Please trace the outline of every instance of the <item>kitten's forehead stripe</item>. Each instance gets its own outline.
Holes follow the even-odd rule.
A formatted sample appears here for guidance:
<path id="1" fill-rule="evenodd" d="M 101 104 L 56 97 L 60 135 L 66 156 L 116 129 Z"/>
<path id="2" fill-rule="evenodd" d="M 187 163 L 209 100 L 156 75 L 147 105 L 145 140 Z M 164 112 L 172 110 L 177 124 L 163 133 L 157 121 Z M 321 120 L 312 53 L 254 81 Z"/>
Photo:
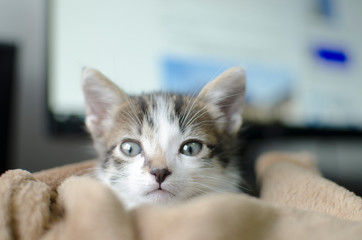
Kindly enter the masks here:
<path id="1" fill-rule="evenodd" d="M 174 109 L 176 114 L 180 119 L 181 111 L 181 110 L 184 104 L 184 100 L 182 96 L 180 95 L 176 95 L 174 102 Z"/>
<path id="2" fill-rule="evenodd" d="M 138 99 L 139 105 L 143 114 L 145 115 L 149 114 L 148 107 L 148 105 L 145 98 L 142 96 L 141 95 Z"/>
<path id="3" fill-rule="evenodd" d="M 154 126 L 154 122 L 153 118 L 149 115 L 145 116 L 146 118 L 146 120 L 150 127 L 153 128 Z"/>
<path id="4" fill-rule="evenodd" d="M 153 121 L 150 115 L 149 105 L 148 104 L 149 100 L 144 97 L 145 96 L 141 96 L 139 97 L 138 98 L 138 102 L 140 107 L 141 113 L 140 111 L 139 118 L 142 123 L 145 118 L 146 120 L 151 127 L 153 127 Z M 140 135 L 142 135 L 142 132 L 143 124 L 139 126 L 138 125 L 138 130 Z"/>
<path id="5" fill-rule="evenodd" d="M 185 114 L 186 113 L 182 112 L 183 109 L 185 105 L 186 101 L 185 97 L 180 95 L 176 95 L 174 102 L 174 109 L 177 119 L 178 117 L 178 122 L 181 132 L 184 133 L 185 131 L 184 124 L 183 126 L 183 121 Z"/>

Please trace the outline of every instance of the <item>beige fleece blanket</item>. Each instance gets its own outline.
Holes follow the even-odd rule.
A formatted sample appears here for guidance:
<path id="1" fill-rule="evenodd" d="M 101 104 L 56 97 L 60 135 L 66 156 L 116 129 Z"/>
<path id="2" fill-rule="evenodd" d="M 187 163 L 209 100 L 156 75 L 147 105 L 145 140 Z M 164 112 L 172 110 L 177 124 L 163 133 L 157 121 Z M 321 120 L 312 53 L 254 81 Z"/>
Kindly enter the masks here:
<path id="1" fill-rule="evenodd" d="M 270 153 L 262 156 L 258 161 L 256 171 L 261 190 L 260 199 L 241 194 L 231 194 L 207 196 L 168 208 L 157 206 L 141 206 L 129 212 L 125 211 L 122 205 L 108 188 L 92 178 L 79 176 L 91 170 L 95 163 L 91 161 L 57 168 L 33 174 L 22 170 L 11 170 L 0 176 L 0 239 L 31 239 L 75 239 L 79 240 L 106 239 L 147 239 L 151 240 L 168 239 L 266 239 L 270 240 L 275 239 L 362 239 L 362 202 L 361 198 L 321 176 L 312 157 L 306 154 Z"/>

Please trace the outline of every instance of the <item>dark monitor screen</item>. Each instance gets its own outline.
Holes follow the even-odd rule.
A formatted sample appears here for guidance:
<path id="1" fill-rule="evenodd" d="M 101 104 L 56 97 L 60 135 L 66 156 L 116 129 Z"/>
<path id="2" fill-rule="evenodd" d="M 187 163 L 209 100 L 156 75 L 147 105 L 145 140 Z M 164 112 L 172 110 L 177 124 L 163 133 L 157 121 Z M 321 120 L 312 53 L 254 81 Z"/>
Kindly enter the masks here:
<path id="1" fill-rule="evenodd" d="M 10 135 L 12 114 L 14 109 L 13 102 L 13 96 L 15 80 L 15 46 L 8 44 L 4 44 L 0 43 L 0 111 L 1 113 L 0 122 L 0 174 L 7 169 L 9 164 L 9 139 Z"/>

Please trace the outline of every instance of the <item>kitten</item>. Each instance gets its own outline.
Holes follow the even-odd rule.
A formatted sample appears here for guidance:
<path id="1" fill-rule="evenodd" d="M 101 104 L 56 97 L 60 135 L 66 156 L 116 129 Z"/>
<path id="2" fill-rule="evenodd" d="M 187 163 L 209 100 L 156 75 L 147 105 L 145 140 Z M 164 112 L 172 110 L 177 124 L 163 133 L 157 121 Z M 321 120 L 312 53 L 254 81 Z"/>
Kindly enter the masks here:
<path id="1" fill-rule="evenodd" d="M 242 120 L 241 116 L 245 90 L 245 71 L 241 68 L 234 68 L 230 69 L 205 86 L 197 96 L 161 92 L 136 96 L 129 96 L 99 72 L 91 68 L 85 68 L 82 74 L 83 84 L 86 106 L 86 125 L 91 134 L 100 157 L 100 163 L 97 175 L 102 181 L 111 187 L 127 208 L 131 208 L 143 203 L 157 203 L 165 205 L 183 201 L 202 194 L 217 192 L 238 192 L 242 178 L 237 166 L 237 157 L 234 152 L 237 141 L 237 134 L 241 126 Z"/>

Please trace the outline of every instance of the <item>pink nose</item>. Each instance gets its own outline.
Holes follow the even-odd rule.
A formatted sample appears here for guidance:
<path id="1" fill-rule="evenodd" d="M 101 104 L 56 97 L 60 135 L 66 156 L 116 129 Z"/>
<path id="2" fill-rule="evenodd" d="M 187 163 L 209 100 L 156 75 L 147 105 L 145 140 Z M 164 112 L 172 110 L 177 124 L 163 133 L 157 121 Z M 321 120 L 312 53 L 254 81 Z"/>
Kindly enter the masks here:
<path id="1" fill-rule="evenodd" d="M 160 184 L 165 181 L 165 180 L 171 173 L 168 168 L 161 168 L 163 169 L 157 168 L 153 168 L 150 173 L 155 176 L 156 182 Z"/>

